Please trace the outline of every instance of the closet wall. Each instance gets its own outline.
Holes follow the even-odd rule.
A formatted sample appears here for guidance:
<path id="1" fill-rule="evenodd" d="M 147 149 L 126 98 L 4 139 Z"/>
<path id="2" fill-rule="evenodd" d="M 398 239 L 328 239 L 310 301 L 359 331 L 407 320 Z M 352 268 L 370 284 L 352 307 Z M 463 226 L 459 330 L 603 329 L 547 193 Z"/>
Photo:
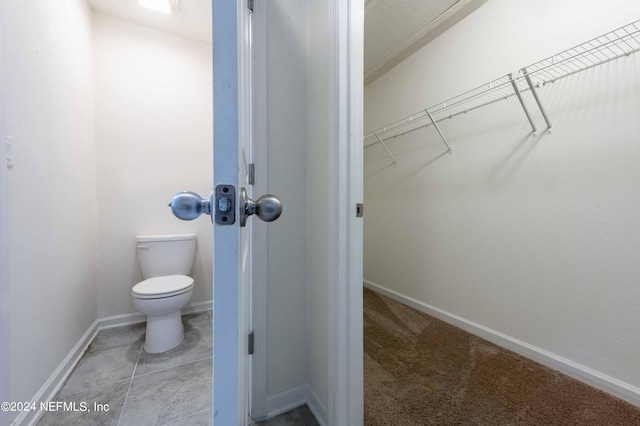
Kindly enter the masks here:
<path id="1" fill-rule="evenodd" d="M 307 193 L 306 165 L 307 151 L 306 137 L 307 133 L 306 104 L 306 75 L 305 41 L 306 37 L 306 2 L 299 0 L 277 0 L 268 2 L 266 9 L 266 25 L 267 133 L 267 191 L 277 195 L 283 203 L 283 214 L 278 220 L 267 225 L 267 409 L 270 415 L 290 403 L 292 394 L 307 382 L 307 360 L 306 352 L 308 335 L 306 318 L 307 302 L 307 253 L 306 249 L 307 211 L 304 201 Z"/>
<path id="2" fill-rule="evenodd" d="M 452 147 L 450 155 L 433 126 L 387 141 L 398 162 L 396 167 L 379 144 L 365 149 L 365 181 L 364 268 L 365 284 L 422 308 L 537 359 L 567 371 L 627 399 L 640 404 L 640 371 L 637 367 L 640 329 L 637 306 L 640 299 L 640 228 L 637 221 L 640 204 L 640 53 L 571 76 L 541 89 L 539 95 L 554 125 L 553 133 L 531 137 L 531 128 L 515 96 L 438 124 Z M 365 88 L 365 133 L 563 50 L 640 18 L 640 3 L 612 0 L 604 8 L 600 2 L 569 0 L 544 0 L 533 3 L 521 0 L 493 0 Z M 529 93 L 523 95 L 540 130 L 545 124 Z"/>

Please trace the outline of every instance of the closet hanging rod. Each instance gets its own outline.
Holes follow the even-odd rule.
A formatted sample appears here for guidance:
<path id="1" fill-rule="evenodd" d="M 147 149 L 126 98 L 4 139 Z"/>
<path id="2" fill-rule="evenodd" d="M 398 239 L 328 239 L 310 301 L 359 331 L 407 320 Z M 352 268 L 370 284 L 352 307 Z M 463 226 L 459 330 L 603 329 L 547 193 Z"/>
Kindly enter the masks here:
<path id="1" fill-rule="evenodd" d="M 406 117 L 389 124 L 365 135 L 364 140 L 378 136 L 384 141 L 430 126 L 431 121 L 401 133 L 396 133 L 390 136 L 381 137 L 390 132 L 399 130 L 408 126 L 414 125 L 418 122 L 429 118 L 427 111 L 432 115 L 436 123 L 474 110 L 511 97 L 516 95 L 513 83 L 520 84 L 519 92 L 523 93 L 531 89 L 522 83 L 523 76 L 514 77 L 513 82 L 508 74 L 470 90 Z M 365 145 L 366 147 L 379 143 L 375 141 Z"/>
<path id="2" fill-rule="evenodd" d="M 463 110 L 453 113 L 447 115 L 435 120 L 438 123 L 445 120 L 454 118 L 458 116 L 492 104 L 509 98 L 516 95 L 515 93 L 510 93 L 471 107 L 466 108 Z M 392 135 L 386 137 L 382 137 L 381 140 L 385 142 L 427 127 L 432 126 L 432 122 L 428 122 L 400 133 L 395 133 Z M 424 113 L 424 117 L 414 118 L 412 122 L 408 122 L 394 127 L 387 127 L 386 130 L 387 133 L 393 130 L 398 130 L 398 129 L 415 123 L 428 117 L 424 110 L 419 113 L 413 114 L 413 118 L 420 113 Z M 365 148 L 378 144 L 378 140 L 364 145 Z M 521 94 L 529 91 L 529 87 L 525 88 L 520 88 L 519 90 Z M 371 134 L 377 133 L 379 137 L 379 129 L 374 132 L 371 132 Z M 364 139 L 371 138 L 370 134 L 367 134 Z"/>
<path id="3" fill-rule="evenodd" d="M 427 108 L 431 114 L 438 114 L 470 100 L 476 99 L 487 93 L 498 90 L 510 84 L 507 75 L 482 85 L 468 91 Z M 366 139 L 379 135 L 411 125 L 418 121 L 428 119 L 428 115 L 426 114 L 426 110 L 422 110 L 403 118 L 395 121 L 383 127 L 368 133 L 363 137 Z M 472 109 L 468 107 L 467 111 Z"/>
<path id="4" fill-rule="evenodd" d="M 505 96 L 514 94 L 510 91 L 511 83 L 508 74 L 497 79 L 482 85 L 456 96 L 434 105 L 428 108 L 429 112 L 433 114 L 441 114 L 454 109 L 459 106 L 467 104 L 476 105 L 476 102 L 485 103 L 485 97 L 490 96 L 490 99 L 503 99 Z M 470 108 L 465 108 L 460 112 L 464 112 Z"/>
<path id="5" fill-rule="evenodd" d="M 518 90 L 520 94 L 531 90 L 550 130 L 551 124 L 535 89 L 557 80 L 631 54 L 640 51 L 640 19 L 628 24 L 521 69 L 520 76 L 513 78 L 513 83 L 509 78 L 509 74 L 454 97 L 368 133 L 364 136 L 365 140 L 375 136 L 381 142 L 430 126 L 430 122 L 390 136 L 382 137 L 390 132 L 402 129 L 428 118 L 427 110 L 433 117 L 434 123 L 474 110 L 517 95 Z M 377 141 L 364 145 L 365 148 L 380 142 Z M 526 114 L 526 106 L 521 102 Z"/>

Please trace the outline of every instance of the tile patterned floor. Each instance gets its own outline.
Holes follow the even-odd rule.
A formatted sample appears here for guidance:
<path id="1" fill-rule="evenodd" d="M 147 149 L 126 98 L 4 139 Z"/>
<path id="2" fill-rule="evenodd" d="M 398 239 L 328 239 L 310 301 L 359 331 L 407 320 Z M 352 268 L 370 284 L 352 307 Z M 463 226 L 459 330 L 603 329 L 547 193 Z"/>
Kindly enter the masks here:
<path id="1" fill-rule="evenodd" d="M 211 425 L 211 363 L 212 343 L 211 316 L 209 312 L 182 316 L 185 327 L 185 338 L 181 345 L 169 351 L 159 354 L 148 354 L 142 350 L 144 339 L 145 325 L 141 324 L 102 331 L 98 334 L 53 401 L 76 402 L 77 408 L 83 402 L 91 412 L 71 411 L 47 412 L 40 420 L 37 426 L 65 425 L 136 426 L 153 425 L 190 426 Z M 110 407 L 107 411 L 93 410 L 95 403 Z"/>
<path id="2" fill-rule="evenodd" d="M 115 328 L 99 332 L 53 401 L 75 403 L 80 408 L 84 403 L 90 411 L 52 411 L 44 413 L 37 426 L 66 426 L 70 425 L 93 426 L 212 426 L 211 396 L 212 326 L 210 312 L 196 314 L 184 315 L 185 335 L 184 341 L 176 348 L 160 354 L 147 354 L 142 348 L 145 330 L 144 324 Z M 267 426 L 318 426 L 317 421 L 306 405 L 276 417 L 256 424 Z M 108 410 L 94 410 L 94 402 L 96 408 L 108 406 Z"/>
<path id="3" fill-rule="evenodd" d="M 257 425 L 262 426 L 319 426 L 319 424 L 307 405 L 302 406 L 280 415 L 265 421 L 258 422 Z"/>

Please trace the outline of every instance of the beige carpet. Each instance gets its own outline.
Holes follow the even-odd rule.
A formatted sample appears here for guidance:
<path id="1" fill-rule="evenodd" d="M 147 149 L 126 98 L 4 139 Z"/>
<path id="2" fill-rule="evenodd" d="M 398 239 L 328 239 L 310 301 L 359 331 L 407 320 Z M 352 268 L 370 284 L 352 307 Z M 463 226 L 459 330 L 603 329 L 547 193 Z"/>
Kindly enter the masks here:
<path id="1" fill-rule="evenodd" d="M 413 309 L 369 290 L 364 289 L 364 329 L 365 425 L 375 426 L 382 425 L 404 426 L 419 425 L 620 425 L 640 425 L 640 408 L 636 407 L 559 373 Z"/>

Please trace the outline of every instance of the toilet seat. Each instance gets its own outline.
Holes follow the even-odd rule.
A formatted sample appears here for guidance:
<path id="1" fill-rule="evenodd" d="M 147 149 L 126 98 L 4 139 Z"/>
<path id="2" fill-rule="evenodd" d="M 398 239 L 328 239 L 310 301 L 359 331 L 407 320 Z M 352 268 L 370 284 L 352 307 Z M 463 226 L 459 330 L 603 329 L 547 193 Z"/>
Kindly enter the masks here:
<path id="1" fill-rule="evenodd" d="M 194 282 L 193 278 L 185 275 L 170 275 L 150 278 L 140 282 L 132 288 L 132 296 L 139 299 L 154 299 L 165 298 L 178 295 L 186 292 L 193 288 Z"/>

